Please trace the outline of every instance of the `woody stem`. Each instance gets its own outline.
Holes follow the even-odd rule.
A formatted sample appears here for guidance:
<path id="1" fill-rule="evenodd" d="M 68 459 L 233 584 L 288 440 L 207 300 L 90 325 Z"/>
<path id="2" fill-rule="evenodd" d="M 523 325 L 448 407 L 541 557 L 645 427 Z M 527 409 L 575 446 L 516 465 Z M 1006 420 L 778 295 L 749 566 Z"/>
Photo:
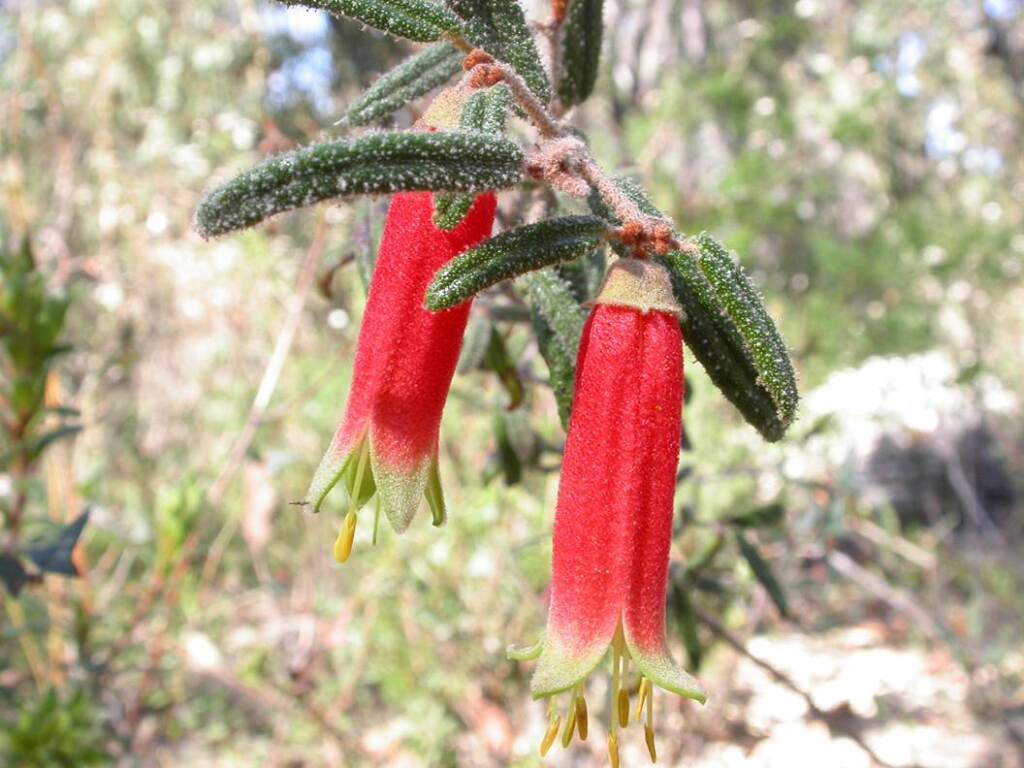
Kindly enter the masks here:
<path id="1" fill-rule="evenodd" d="M 597 163 L 584 143 L 580 141 L 574 171 L 592 186 L 622 222 L 638 221 L 643 222 L 651 218 L 642 212 L 633 200 L 619 190 L 612 180 Z M 545 140 L 556 140 L 570 135 L 567 126 L 552 115 L 519 74 L 509 65 L 496 59 L 493 66 L 497 67 L 516 101 Z M 453 36 L 450 42 L 461 50 L 468 52 L 473 48 L 464 38 Z"/>

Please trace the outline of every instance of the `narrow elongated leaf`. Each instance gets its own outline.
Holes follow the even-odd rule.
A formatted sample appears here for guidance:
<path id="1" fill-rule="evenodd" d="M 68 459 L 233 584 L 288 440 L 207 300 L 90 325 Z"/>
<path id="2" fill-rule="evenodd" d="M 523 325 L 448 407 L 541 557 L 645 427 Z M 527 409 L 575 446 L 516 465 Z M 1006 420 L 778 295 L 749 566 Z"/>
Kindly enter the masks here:
<path id="1" fill-rule="evenodd" d="M 518 0 L 448 0 L 448 7 L 465 20 L 464 33 L 473 44 L 485 50 L 496 58 L 508 63 L 523 79 L 538 98 L 546 105 L 551 99 L 551 87 L 533 37 L 527 24 L 523 10 Z"/>
<path id="2" fill-rule="evenodd" d="M 396 36 L 422 42 L 433 42 L 447 32 L 458 32 L 461 26 L 458 19 L 444 7 L 428 0 L 279 0 L 285 4 L 324 10 L 333 15 L 357 20 L 369 26 Z"/>
<path id="3" fill-rule="evenodd" d="M 465 102 L 461 116 L 460 127 L 465 130 L 497 135 L 504 133 L 507 112 L 512 102 L 510 90 L 504 84 L 478 91 Z M 451 194 L 440 193 L 434 196 L 434 212 L 433 221 L 438 228 L 449 232 L 458 225 L 469 211 L 475 199 L 474 195 L 461 193 Z"/>
<path id="4" fill-rule="evenodd" d="M 784 430 L 795 416 L 799 398 L 795 375 L 788 351 L 772 319 L 768 314 L 761 297 L 739 265 L 721 245 L 705 232 L 693 240 L 699 249 L 698 263 L 702 272 L 713 288 L 720 304 L 734 324 L 743 340 L 746 353 L 751 357 L 758 372 L 758 384 L 768 391 L 775 404 L 777 418 Z"/>
<path id="5" fill-rule="evenodd" d="M 708 374 L 713 383 L 753 426 L 770 442 L 782 438 L 788 424 L 780 420 L 773 400 L 767 390 L 760 384 L 758 371 L 746 353 L 742 338 L 728 316 L 718 302 L 711 287 L 697 265 L 695 258 L 688 253 L 674 252 L 659 260 L 670 270 L 674 292 L 686 312 L 681 321 L 685 342 Z"/>
<path id="6" fill-rule="evenodd" d="M 505 413 L 499 411 L 494 414 L 493 421 L 493 432 L 495 443 L 495 451 L 492 458 L 494 466 L 487 474 L 485 484 L 499 474 L 503 476 L 505 485 L 509 486 L 520 482 L 523 468 L 522 462 L 509 437 L 508 421 Z"/>
<path id="7" fill-rule="evenodd" d="M 473 313 L 470 318 L 464 335 L 456 370 L 460 374 L 468 373 L 476 370 L 482 366 L 490 341 L 492 330 L 492 324 L 487 317 Z"/>
<path id="8" fill-rule="evenodd" d="M 567 284 L 550 268 L 526 274 L 521 281 L 526 290 L 531 306 L 539 312 L 551 328 L 558 341 L 569 355 L 574 364 L 578 351 L 580 338 L 587 313 L 575 300 Z"/>
<path id="9" fill-rule="evenodd" d="M 396 111 L 448 80 L 462 69 L 463 54 L 449 43 L 441 43 L 430 47 L 414 55 L 383 75 L 350 106 L 342 120 L 349 125 L 365 125 Z"/>
<path id="10" fill-rule="evenodd" d="M 519 282 L 524 287 L 533 312 L 532 322 L 540 353 L 548 366 L 550 382 L 555 398 L 563 428 L 567 429 L 571 410 L 579 342 L 586 316 L 585 312 L 576 301 L 568 284 L 550 268 L 525 275 Z"/>
<path id="11" fill-rule="evenodd" d="M 415 133 L 414 132 L 376 134 L 356 139 L 321 144 L 278 156 L 241 175 L 210 193 L 199 206 L 196 217 L 197 230 L 207 238 L 256 224 L 276 214 L 335 197 L 414 190 L 437 190 L 477 192 L 511 186 L 522 178 L 523 153 L 514 143 L 502 137 L 462 132 Z"/>
<path id="12" fill-rule="evenodd" d="M 785 594 L 780 584 L 768 564 L 753 545 L 738 529 L 735 533 L 735 538 L 741 554 L 748 564 L 755 577 L 763 586 L 783 617 L 788 617 L 788 606 Z"/>
<path id="13" fill-rule="evenodd" d="M 461 127 L 466 130 L 498 135 L 504 132 L 508 110 L 512 102 L 511 92 L 507 86 L 500 84 L 489 88 L 478 90 L 466 101 L 461 118 Z"/>
<path id="14" fill-rule="evenodd" d="M 685 311 L 681 321 L 684 340 L 716 386 L 767 441 L 779 441 L 795 416 L 798 399 L 795 375 L 788 353 L 759 296 L 739 267 L 725 251 L 708 236 L 702 235 L 693 241 L 697 254 L 679 250 L 657 259 L 669 269 L 677 298 Z M 616 184 L 648 215 L 663 217 L 638 184 L 627 179 L 617 179 Z M 615 222 L 614 216 L 599 198 L 591 197 L 590 204 L 595 211 Z"/>
<path id="15" fill-rule="evenodd" d="M 562 426 L 567 430 L 571 410 L 575 379 L 575 371 L 576 361 L 559 341 L 551 326 L 540 312 L 535 309 L 532 314 L 532 323 L 539 351 L 549 370 L 549 383 L 553 392 Z"/>
<path id="16" fill-rule="evenodd" d="M 726 518 L 728 524 L 741 528 L 747 528 L 768 527 L 777 525 L 783 520 L 785 513 L 785 507 L 781 504 L 776 503 L 754 508 Z"/>
<path id="17" fill-rule="evenodd" d="M 595 216 L 572 216 L 549 219 L 502 233 L 465 252 L 439 270 L 427 291 L 426 306 L 433 311 L 450 308 L 467 300 L 480 291 L 499 282 L 558 263 L 578 258 L 597 247 L 601 233 L 606 229 L 606 223 Z"/>
<path id="18" fill-rule="evenodd" d="M 509 399 L 507 410 L 513 410 L 521 406 L 524 396 L 525 390 L 514 360 L 510 354 L 504 339 L 496 327 L 492 326 L 489 343 L 484 358 L 484 366 L 497 375 L 508 395 Z"/>
<path id="19" fill-rule="evenodd" d="M 562 67 L 559 94 L 562 103 L 567 106 L 584 102 L 591 94 L 597 78 L 600 60 L 603 30 L 603 0 L 570 0 L 563 28 L 562 49 Z"/>
<path id="20" fill-rule="evenodd" d="M 65 424 L 57 427 L 33 440 L 28 448 L 30 456 L 34 459 L 38 458 L 48 447 L 63 439 L 69 438 L 81 432 L 82 428 L 80 425 Z"/>
<path id="21" fill-rule="evenodd" d="M 474 195 L 462 193 L 439 193 L 434 195 L 434 206 L 433 223 L 441 230 L 450 231 L 456 228 L 469 212 L 475 199 Z"/>

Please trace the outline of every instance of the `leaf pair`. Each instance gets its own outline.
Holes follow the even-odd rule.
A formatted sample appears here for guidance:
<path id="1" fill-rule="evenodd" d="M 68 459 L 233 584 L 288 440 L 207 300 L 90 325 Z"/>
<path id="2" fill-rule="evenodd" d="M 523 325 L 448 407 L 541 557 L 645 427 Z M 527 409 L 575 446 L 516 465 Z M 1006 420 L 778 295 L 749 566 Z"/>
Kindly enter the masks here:
<path id="1" fill-rule="evenodd" d="M 591 95 L 598 76 L 603 32 L 603 0 L 571 0 L 567 9 L 567 15 L 563 26 L 561 43 L 562 59 L 561 79 L 559 83 L 559 98 L 565 106 L 582 103 Z"/>

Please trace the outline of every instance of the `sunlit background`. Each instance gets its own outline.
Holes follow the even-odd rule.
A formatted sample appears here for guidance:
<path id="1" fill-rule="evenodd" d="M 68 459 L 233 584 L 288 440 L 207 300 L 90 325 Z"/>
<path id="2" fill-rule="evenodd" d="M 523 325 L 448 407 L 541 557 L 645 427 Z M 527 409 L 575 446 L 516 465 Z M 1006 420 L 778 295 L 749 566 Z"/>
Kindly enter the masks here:
<path id="1" fill-rule="evenodd" d="M 295 213 L 239 235 L 204 243 L 190 228 L 202 192 L 273 153 L 345 132 L 334 125 L 349 100 L 413 47 L 321 13 L 243 0 L 0 0 L 0 245 L 12 251 L 27 235 L 50 291 L 71 298 L 62 354 L 47 377 L 47 404 L 76 409 L 80 432 L 51 446 L 28 478 L 0 465 L 0 508 L 27 487 L 26 536 L 42 535 L 90 507 L 77 581 L 52 577 L 4 599 L 0 633 L 0 751 L 8 765 L 243 766 L 585 766 L 605 764 L 603 724 L 587 743 L 536 757 L 546 713 L 528 697 L 529 667 L 505 660 L 506 644 L 534 642 L 543 628 L 561 429 L 542 363 L 521 325 L 502 323 L 529 394 L 516 411 L 495 375 L 467 369 L 456 378 L 443 423 L 443 468 L 451 522 L 437 531 L 423 513 L 403 538 L 384 529 L 376 548 L 361 528 L 352 560 L 342 568 L 330 557 L 343 499 L 315 518 L 296 506 L 343 410 L 364 297 L 366 255 L 373 252 L 387 201 L 362 201 Z M 764 444 L 686 356 L 689 391 L 669 611 L 673 655 L 699 670 L 711 694 L 706 707 L 658 695 L 660 765 L 1011 768 L 1024 765 L 1024 484 L 1024 5 L 1018 0 L 735 0 L 607 0 L 605 50 L 597 94 L 574 118 L 605 165 L 637 176 L 684 232 L 711 231 L 740 256 L 794 352 L 804 397 L 799 420 L 780 444 Z M 623 742 L 624 767 L 648 762 L 636 728 Z M 605 718 L 600 674 L 591 681 L 592 718 Z M 733 518 L 755 510 L 768 521 L 739 528 Z M 480 301 L 474 322 L 485 323 L 491 303 Z M 695 577 L 684 565 L 711 556 Z"/>

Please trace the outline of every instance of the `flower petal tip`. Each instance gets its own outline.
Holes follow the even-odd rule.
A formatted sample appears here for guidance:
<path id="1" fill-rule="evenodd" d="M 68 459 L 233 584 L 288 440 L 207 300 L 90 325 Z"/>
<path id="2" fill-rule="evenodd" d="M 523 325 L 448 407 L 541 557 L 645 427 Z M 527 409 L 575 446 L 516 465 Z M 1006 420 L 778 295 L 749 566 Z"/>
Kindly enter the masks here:
<path id="1" fill-rule="evenodd" d="M 357 493 L 355 487 L 359 459 L 368 448 L 365 436 L 347 445 L 332 444 L 325 453 L 314 475 L 302 504 L 311 507 L 314 513 L 318 513 L 325 499 L 338 483 L 342 481 L 350 498 Z M 374 479 L 371 472 L 364 471 L 356 501 L 357 509 L 365 504 L 374 493 Z"/>
<path id="2" fill-rule="evenodd" d="M 693 676 L 674 663 L 667 650 L 656 653 L 646 653 L 640 652 L 628 642 L 630 654 L 641 673 L 657 686 L 685 698 L 693 700 L 701 704 L 706 703 L 707 694 L 701 683 Z"/>
<path id="3" fill-rule="evenodd" d="M 538 665 L 531 680 L 531 694 L 534 699 L 541 699 L 570 689 L 583 680 L 595 669 L 607 652 L 608 641 L 577 652 L 571 652 L 545 638 L 540 652 Z"/>
<path id="4" fill-rule="evenodd" d="M 428 493 L 431 477 L 431 464 L 437 460 L 431 457 L 410 468 L 391 465 L 373 448 L 371 436 L 370 463 L 382 509 L 393 530 L 400 535 L 408 529 L 425 495 L 434 515 L 435 525 L 439 524 L 435 509 L 436 499 L 432 501 Z M 441 502 L 443 513 L 443 498 Z"/>

